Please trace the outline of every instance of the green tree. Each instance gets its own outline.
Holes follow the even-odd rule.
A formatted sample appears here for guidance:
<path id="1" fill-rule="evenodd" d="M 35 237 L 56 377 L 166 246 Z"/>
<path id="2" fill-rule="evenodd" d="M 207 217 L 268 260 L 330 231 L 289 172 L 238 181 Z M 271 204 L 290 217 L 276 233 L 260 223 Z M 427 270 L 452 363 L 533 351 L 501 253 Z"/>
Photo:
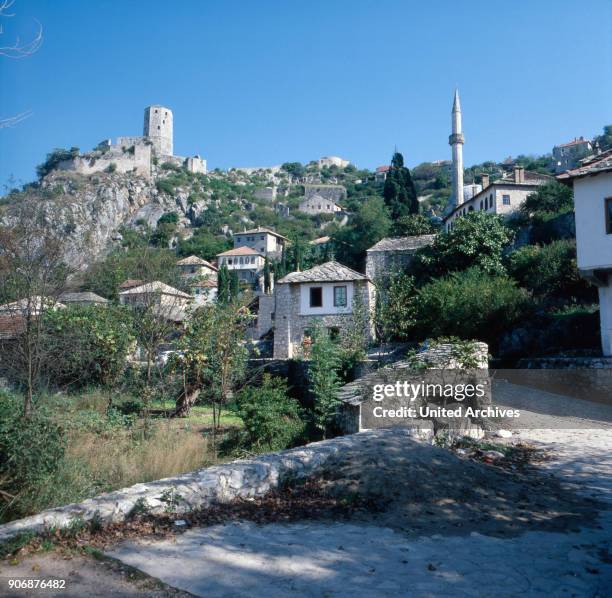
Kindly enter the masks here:
<path id="1" fill-rule="evenodd" d="M 385 182 L 383 192 L 385 203 L 394 222 L 405 216 L 419 213 L 419 207 L 416 190 L 408 168 L 404 166 L 404 161 L 401 153 L 395 151 L 391 163 L 391 168 L 388 173 Z"/>
<path id="2" fill-rule="evenodd" d="M 390 233 L 391 221 L 383 200 L 379 197 L 370 197 L 359 207 L 352 223 L 339 229 L 332 237 L 333 250 L 338 261 L 358 270 L 362 270 L 364 266 L 366 250 Z"/>
<path id="3" fill-rule="evenodd" d="M 456 336 L 463 339 L 478 339 L 495 346 L 503 332 L 507 330 L 525 314 L 528 304 L 528 294 L 517 286 L 516 282 L 507 276 L 498 274 L 488 274 L 474 267 L 465 271 L 452 273 L 429 283 L 419 289 L 415 303 L 415 337 L 420 340 L 433 337 Z"/>
<path id="4" fill-rule="evenodd" d="M 56 384 L 78 386 L 90 384 L 109 384 L 117 380 L 124 370 L 127 356 L 134 340 L 131 315 L 126 307 L 109 305 L 105 307 L 93 306 L 70 306 L 65 309 L 50 311 L 45 314 L 45 344 L 48 357 L 45 364 L 46 373 Z"/>
<path id="5" fill-rule="evenodd" d="M 305 432 L 305 424 L 299 403 L 288 396 L 287 384 L 284 379 L 264 374 L 261 386 L 249 386 L 245 388 L 237 395 L 236 410 L 243 422 L 247 446 L 252 449 L 273 451 L 287 448 L 295 445 L 303 436 Z"/>
<path id="6" fill-rule="evenodd" d="M 394 223 L 393 229 L 393 233 L 399 236 L 416 236 L 429 234 L 433 234 L 439 231 L 440 226 L 432 221 L 430 218 L 422 214 L 410 214 L 410 215 L 402 217 Z"/>
<path id="7" fill-rule="evenodd" d="M 384 343 L 392 341 L 405 341 L 410 340 L 416 320 L 416 312 L 415 301 L 416 291 L 413 277 L 397 270 L 383 279 L 375 281 L 376 287 L 376 296 L 375 325 L 377 338 Z"/>
<path id="8" fill-rule="evenodd" d="M 538 187 L 536 191 L 528 196 L 520 208 L 520 212 L 525 216 L 530 217 L 543 214 L 568 212 L 573 210 L 573 193 L 570 187 L 554 181 Z"/>
<path id="9" fill-rule="evenodd" d="M 310 389 L 314 398 L 313 415 L 313 422 L 315 427 L 325 439 L 327 431 L 334 418 L 340 403 L 337 395 L 341 385 L 341 381 L 338 373 L 341 365 L 338 346 L 330 337 L 328 331 L 321 327 L 315 326 L 312 331 L 313 344 L 311 348 L 309 370 Z"/>
<path id="10" fill-rule="evenodd" d="M 435 238 L 433 244 L 417 251 L 411 267 L 419 282 L 451 272 L 464 270 L 475 265 L 490 274 L 501 274 L 506 272 L 501 255 L 512 239 L 512 232 L 505 225 L 500 216 L 482 211 L 469 213 L 455 220 L 453 228 L 449 231 L 438 234 Z"/>
<path id="11" fill-rule="evenodd" d="M 217 279 L 217 301 L 222 304 L 227 304 L 237 299 L 240 293 L 240 287 L 237 273 L 233 270 L 229 270 L 224 263 L 218 270 Z"/>

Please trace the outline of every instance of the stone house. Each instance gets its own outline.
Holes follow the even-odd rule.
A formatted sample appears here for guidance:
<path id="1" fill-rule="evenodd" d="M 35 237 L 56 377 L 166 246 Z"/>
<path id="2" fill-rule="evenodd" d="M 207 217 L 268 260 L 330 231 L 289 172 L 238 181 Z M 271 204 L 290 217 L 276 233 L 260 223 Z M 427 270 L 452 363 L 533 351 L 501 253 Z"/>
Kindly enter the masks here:
<path id="1" fill-rule="evenodd" d="M 216 299 L 218 282 L 217 279 L 218 268 L 209 262 L 196 256 L 192 255 L 178 261 L 177 264 L 180 274 L 189 288 L 195 304 L 200 305 L 210 303 Z"/>
<path id="2" fill-rule="evenodd" d="M 380 279 L 387 276 L 395 270 L 404 270 L 410 263 L 414 255 L 418 249 L 432 244 L 436 235 L 434 234 L 411 236 L 392 238 L 384 238 L 366 251 L 366 276 L 375 282 Z"/>
<path id="3" fill-rule="evenodd" d="M 285 359 L 298 356 L 302 353 L 305 339 L 310 337 L 313 325 L 319 325 L 327 329 L 333 334 L 337 334 L 353 324 L 356 300 L 360 300 L 367 316 L 363 333 L 367 340 L 371 340 L 372 332 L 369 314 L 374 310 L 374 288 L 369 278 L 334 261 L 330 261 L 302 272 L 293 272 L 278 280 L 275 287 L 274 326 L 274 359 Z"/>
<path id="4" fill-rule="evenodd" d="M 205 277 L 216 278 L 218 270 L 216 266 L 205 260 L 196 256 L 192 255 L 178 261 L 177 266 L 182 277 L 186 278 Z"/>
<path id="5" fill-rule="evenodd" d="M 164 308 L 168 308 L 184 310 L 192 301 L 192 296 L 160 281 L 154 281 L 149 283 L 145 283 L 120 292 L 119 295 L 119 300 L 122 305 L 127 305 L 141 307 L 148 307 L 154 305 Z"/>
<path id="6" fill-rule="evenodd" d="M 515 166 L 513 173 L 493 182 L 489 182 L 489 175 L 481 175 L 482 190 L 454 208 L 444 219 L 444 224 L 447 231 L 451 229 L 456 219 L 473 211 L 483 211 L 508 216 L 516 212 L 525 201 L 529 195 L 536 191 L 538 187 L 554 180 L 552 177 L 538 173 L 525 171 L 522 166 Z"/>
<path id="7" fill-rule="evenodd" d="M 581 275 L 595 284 L 598 288 L 600 307 L 600 325 L 603 356 L 612 356 L 612 150 L 608 150 L 600 155 L 584 160 L 581 165 L 558 176 L 558 181 L 573 185 L 576 232 L 577 256 L 577 265 Z"/>
<path id="8" fill-rule="evenodd" d="M 580 160 L 593 152 L 593 146 L 591 141 L 581 136 L 575 138 L 569 142 L 554 146 L 552 151 L 556 172 L 560 173 L 564 171 L 578 166 Z"/>
<path id="9" fill-rule="evenodd" d="M 316 194 L 302 200 L 299 205 L 299 211 L 310 215 L 323 214 L 334 214 L 343 210 L 343 208 L 334 201 L 330 199 L 327 199 L 320 195 Z"/>
<path id="10" fill-rule="evenodd" d="M 304 184 L 304 199 L 308 199 L 315 196 L 318 196 L 336 203 L 345 200 L 347 196 L 347 192 L 345 187 L 341 185 L 326 184 L 318 183 Z"/>
<path id="11" fill-rule="evenodd" d="M 281 256 L 288 242 L 287 238 L 270 229 L 260 227 L 255 229 L 245 230 L 241 232 L 234 233 L 233 238 L 235 249 L 243 247 L 252 248 L 262 255 L 278 258 Z"/>
<path id="12" fill-rule="evenodd" d="M 92 292 L 67 292 L 61 294 L 59 297 L 59 301 L 65 305 L 71 305 L 90 306 L 92 305 L 105 307 L 109 302 L 108 300 Z"/>
<path id="13" fill-rule="evenodd" d="M 386 179 L 388 174 L 391 169 L 391 166 L 387 165 L 383 165 L 376 168 L 374 178 L 375 178 L 375 182 L 384 182 Z"/>
<path id="14" fill-rule="evenodd" d="M 335 166 L 343 169 L 350 165 L 350 161 L 337 156 L 324 156 L 319 159 L 317 163 L 319 168 Z"/>

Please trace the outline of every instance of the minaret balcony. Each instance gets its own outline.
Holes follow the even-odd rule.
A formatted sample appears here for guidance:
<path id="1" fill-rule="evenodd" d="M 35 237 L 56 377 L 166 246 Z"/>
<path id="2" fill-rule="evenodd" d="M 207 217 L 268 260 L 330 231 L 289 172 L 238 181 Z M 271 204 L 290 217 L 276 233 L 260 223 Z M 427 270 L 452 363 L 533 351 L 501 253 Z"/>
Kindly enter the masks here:
<path id="1" fill-rule="evenodd" d="M 454 133 L 456 134 L 451 134 L 449 137 L 449 145 L 460 144 L 464 144 L 464 135 L 461 133 Z"/>

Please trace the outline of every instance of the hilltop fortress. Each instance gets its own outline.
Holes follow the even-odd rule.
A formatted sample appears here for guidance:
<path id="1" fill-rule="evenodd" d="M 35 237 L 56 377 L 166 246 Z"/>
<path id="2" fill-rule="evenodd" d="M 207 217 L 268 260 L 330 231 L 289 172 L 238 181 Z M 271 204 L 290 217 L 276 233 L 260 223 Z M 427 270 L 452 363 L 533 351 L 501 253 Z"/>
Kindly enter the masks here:
<path id="1" fill-rule="evenodd" d="M 173 151 L 173 115 L 171 110 L 161 105 L 153 105 L 145 108 L 144 117 L 143 135 L 134 137 L 125 136 L 117 138 L 117 142 L 113 144 L 110 138 L 98 144 L 93 151 L 78 155 L 62 161 L 56 167 L 61 170 L 73 171 L 82 174 L 87 175 L 97 172 L 134 172 L 147 178 L 151 176 L 152 167 L 158 164 L 169 163 L 185 168 L 190 172 L 206 174 L 207 170 L 206 160 L 197 155 L 193 157 L 174 156 Z"/>

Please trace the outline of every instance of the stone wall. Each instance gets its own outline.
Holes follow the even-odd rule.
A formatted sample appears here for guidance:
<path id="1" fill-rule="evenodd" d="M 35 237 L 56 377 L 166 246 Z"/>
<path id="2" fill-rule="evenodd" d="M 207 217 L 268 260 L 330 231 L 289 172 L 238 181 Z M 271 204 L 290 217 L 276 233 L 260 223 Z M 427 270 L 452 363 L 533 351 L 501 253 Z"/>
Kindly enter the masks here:
<path id="1" fill-rule="evenodd" d="M 312 184 L 304 184 L 304 198 L 307 199 L 317 195 L 334 202 L 340 202 L 346 198 L 347 193 L 346 188 L 340 185 Z"/>
<path id="2" fill-rule="evenodd" d="M 401 251 L 394 250 L 390 251 L 368 251 L 366 259 L 366 275 L 375 282 L 380 279 L 387 276 L 395 271 L 404 271 L 410 264 L 415 254 L 416 250 L 403 250 Z"/>
<path id="3" fill-rule="evenodd" d="M 208 507 L 216 503 L 226 503 L 235 499 L 261 496 L 288 479 L 308 477 L 320 470 L 330 458 L 363 442 L 367 442 L 372 436 L 389 434 L 388 430 L 369 433 L 332 439 L 293 449 L 265 455 L 252 459 L 235 461 L 231 463 L 202 469 L 175 477 L 136 485 L 110 493 L 106 493 L 82 502 L 44 511 L 36 515 L 0 526 L 0 543 L 22 532 L 40 533 L 52 527 L 61 528 L 68 526 L 75 520 L 90 521 L 96 518 L 100 523 L 121 522 L 128 518 L 135 508 L 144 508 L 152 514 L 163 514 L 169 511 L 178 514 Z"/>
<path id="4" fill-rule="evenodd" d="M 57 167 L 58 170 L 72 171 L 84 175 L 89 175 L 111 169 L 115 172 L 122 173 L 134 172 L 145 177 L 149 178 L 151 173 L 151 145 L 141 143 L 128 146 L 112 146 L 105 151 L 96 151 L 81 155 L 74 158 L 60 162 Z"/>
<path id="5" fill-rule="evenodd" d="M 274 359 L 281 359 L 292 358 L 301 355 L 304 332 L 315 324 L 318 324 L 325 328 L 338 328 L 342 331 L 353 324 L 353 314 L 305 315 L 300 315 L 300 284 L 283 283 L 275 286 L 275 322 L 274 345 Z M 359 296 L 363 305 L 372 309 L 374 302 L 374 294 L 373 285 L 368 281 L 354 281 L 354 295 Z M 363 335 L 369 339 L 372 337 L 371 324 L 369 321 Z"/>

